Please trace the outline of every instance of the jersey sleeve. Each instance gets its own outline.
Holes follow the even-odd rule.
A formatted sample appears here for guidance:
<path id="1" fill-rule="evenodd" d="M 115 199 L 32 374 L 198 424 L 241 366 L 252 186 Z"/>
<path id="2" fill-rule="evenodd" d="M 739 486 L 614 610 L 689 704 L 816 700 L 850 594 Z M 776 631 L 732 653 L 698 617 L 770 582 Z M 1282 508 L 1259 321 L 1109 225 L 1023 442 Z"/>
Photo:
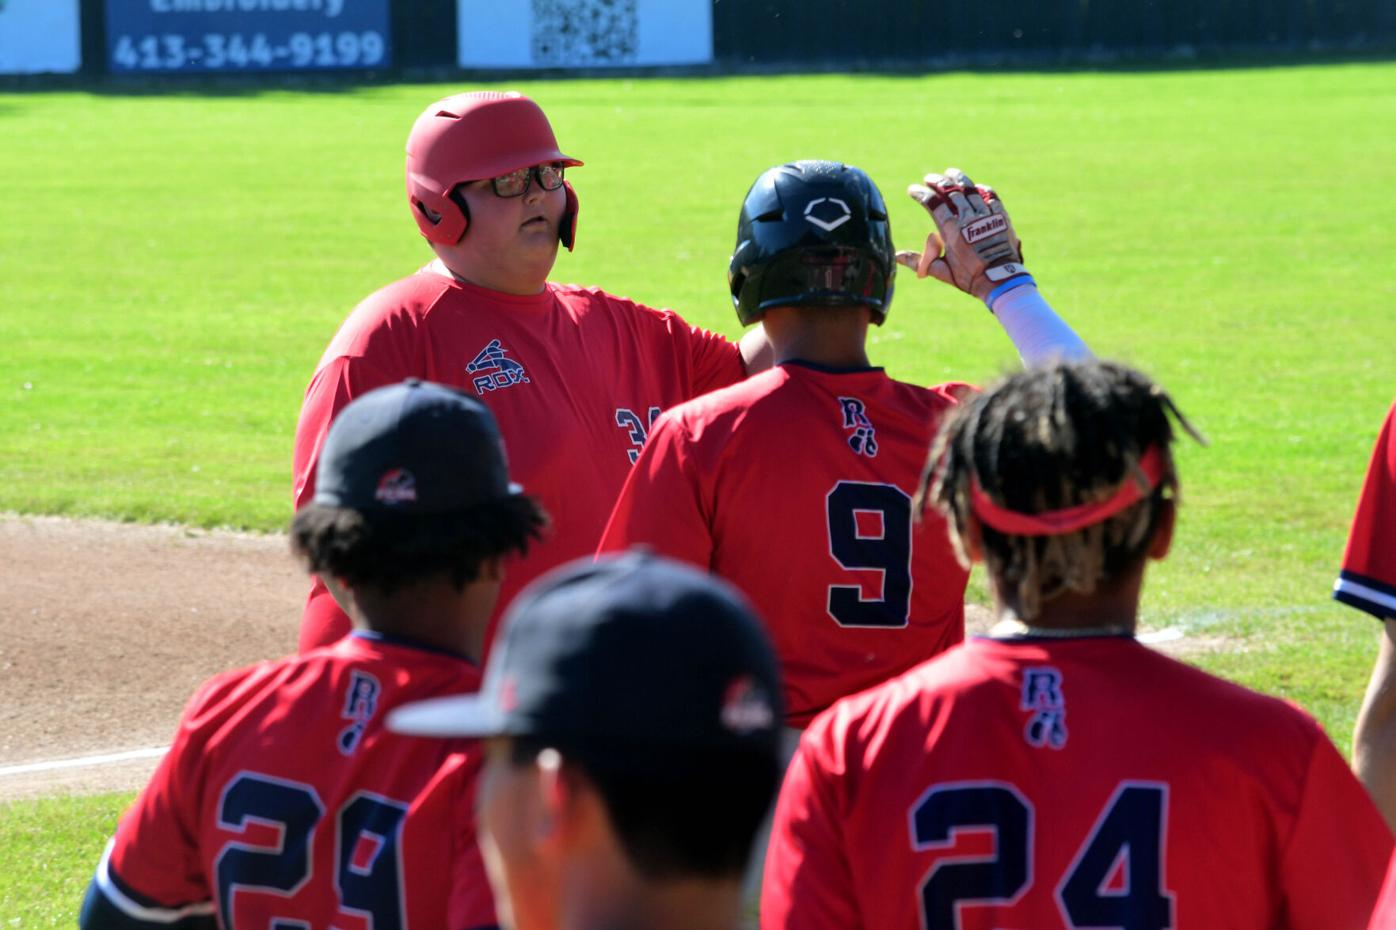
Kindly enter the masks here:
<path id="1" fill-rule="evenodd" d="M 313 499 L 318 458 L 333 418 L 353 399 L 370 390 L 401 380 L 359 357 L 339 356 L 323 364 L 315 373 L 307 388 L 296 430 L 293 460 L 293 504 L 297 511 Z M 317 576 L 313 578 L 303 613 L 298 649 L 302 652 L 335 642 L 349 632 L 352 623 Z"/>
<path id="2" fill-rule="evenodd" d="M 403 846 L 405 852 L 404 873 L 408 877 L 407 924 L 412 927 L 440 927 L 444 930 L 491 930 L 498 926 L 494 903 L 477 840 L 475 799 L 481 759 L 477 743 L 472 750 L 452 753 L 420 794 L 404 829 Z M 421 878 L 431 878 L 419 886 L 413 882 Z"/>
<path id="3" fill-rule="evenodd" d="M 739 382 L 747 376 L 739 345 L 718 334 L 699 327 L 689 325 L 675 314 L 670 324 L 676 335 L 684 340 L 691 359 L 691 392 L 689 399 Z"/>
<path id="4" fill-rule="evenodd" d="M 1291 831 L 1281 850 L 1280 883 L 1283 899 L 1281 926 L 1290 930 L 1339 930 L 1365 927 L 1375 905 L 1393 847 L 1392 835 L 1364 788 L 1357 781 L 1328 739 L 1320 733 L 1316 738 Z"/>
<path id="5" fill-rule="evenodd" d="M 296 429 L 293 458 L 293 506 L 298 510 L 313 498 L 315 487 L 315 473 L 320 453 L 333 418 L 353 399 L 368 391 L 400 380 L 360 357 L 340 356 L 325 362 L 314 374 L 305 394 Z"/>
<path id="6" fill-rule="evenodd" d="M 1383 619 L 1396 619 L 1396 404 L 1392 405 L 1376 444 L 1349 537 L 1339 577 L 1334 586 L 1333 598 Z"/>
<path id="7" fill-rule="evenodd" d="M 456 810 L 452 863 L 451 887 L 447 903 L 448 915 L 447 927 L 451 930 L 492 930 L 498 926 L 495 904 L 478 841 L 476 810 L 476 799 L 481 758 L 478 751 L 462 757 L 461 770 L 464 787 L 453 792 Z"/>
<path id="8" fill-rule="evenodd" d="M 682 420 L 666 413 L 658 421 L 624 484 L 598 546 L 598 554 L 643 545 L 659 553 L 706 569 L 710 567 L 713 548 L 713 536 L 704 498 L 700 474 Z"/>
<path id="9" fill-rule="evenodd" d="M 1396 930 L 1396 857 L 1393 857 L 1388 869 L 1384 883 L 1369 925 L 1367 930 Z"/>
<path id="10" fill-rule="evenodd" d="M 856 904 L 834 788 L 819 759 L 821 752 L 816 741 L 819 723 L 805 734 L 791 763 L 778 798 L 765 863 L 760 910 L 761 930 L 858 930 L 863 926 Z"/>
<path id="11" fill-rule="evenodd" d="M 203 737 L 194 722 L 207 696 L 217 690 L 218 678 L 203 686 L 189 703 L 169 752 L 163 757 L 149 783 L 123 817 L 98 866 L 83 907 L 81 925 L 86 929 L 105 927 L 213 927 L 215 923 L 211 884 L 200 859 L 197 795 L 190 787 L 202 784 Z"/>

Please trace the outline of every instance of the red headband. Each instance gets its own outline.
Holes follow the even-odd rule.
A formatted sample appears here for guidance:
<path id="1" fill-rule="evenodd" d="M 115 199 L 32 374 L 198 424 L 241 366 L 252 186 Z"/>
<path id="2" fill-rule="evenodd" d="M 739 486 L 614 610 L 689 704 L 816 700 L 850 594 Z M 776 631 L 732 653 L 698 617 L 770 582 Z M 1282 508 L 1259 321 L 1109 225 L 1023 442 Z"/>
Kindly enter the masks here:
<path id="1" fill-rule="evenodd" d="M 975 480 L 970 491 L 972 511 L 984 525 L 1003 533 L 1022 536 L 1042 536 L 1063 535 L 1103 521 L 1142 499 L 1157 487 L 1162 477 L 1163 461 L 1159 446 L 1150 446 L 1139 459 L 1138 465 L 1147 482 L 1147 487 L 1141 488 L 1139 482 L 1129 475 L 1108 499 L 1061 509 L 1028 514 L 1009 510 L 994 503 Z"/>

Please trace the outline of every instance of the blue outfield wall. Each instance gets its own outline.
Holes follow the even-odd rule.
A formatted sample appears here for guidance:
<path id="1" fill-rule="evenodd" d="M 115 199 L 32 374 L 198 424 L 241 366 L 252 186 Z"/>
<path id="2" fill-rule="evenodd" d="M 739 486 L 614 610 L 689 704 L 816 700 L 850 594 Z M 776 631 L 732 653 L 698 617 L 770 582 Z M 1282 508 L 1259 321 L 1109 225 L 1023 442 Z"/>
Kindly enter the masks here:
<path id="1" fill-rule="evenodd" d="M 934 0 L 711 0 L 711 22 L 714 70 L 935 66 L 979 58 L 1020 57 L 1025 61 L 1077 60 L 1101 53 L 1123 57 L 1244 50 L 1248 54 L 1291 54 L 1308 50 L 1389 49 L 1396 46 L 1396 0 Z M 117 72 L 194 71 L 216 51 L 204 45 L 202 29 L 189 28 L 184 51 L 198 49 L 194 65 L 167 46 L 163 36 L 143 47 L 131 24 L 178 21 L 172 10 L 219 8 L 224 36 L 247 42 L 264 33 L 271 49 L 237 70 L 287 70 L 304 61 L 336 70 L 369 70 L 382 75 L 458 70 L 458 11 L 463 0 L 81 0 L 83 71 L 91 76 Z M 488 6 L 507 18 L 519 2 L 534 16 L 564 14 L 579 22 L 617 21 L 649 0 L 515 0 Z M 327 9 L 332 5 L 342 13 L 316 29 L 293 21 L 290 10 Z M 354 9 L 386 5 L 386 26 L 381 29 Z M 387 33 L 382 57 L 363 43 L 381 31 Z M 116 56 L 122 34 L 108 28 L 111 14 L 129 37 Z M 285 28 L 267 25 L 277 9 Z M 338 27 L 364 19 L 353 30 Z M 551 62 L 552 73 L 568 69 Z"/>

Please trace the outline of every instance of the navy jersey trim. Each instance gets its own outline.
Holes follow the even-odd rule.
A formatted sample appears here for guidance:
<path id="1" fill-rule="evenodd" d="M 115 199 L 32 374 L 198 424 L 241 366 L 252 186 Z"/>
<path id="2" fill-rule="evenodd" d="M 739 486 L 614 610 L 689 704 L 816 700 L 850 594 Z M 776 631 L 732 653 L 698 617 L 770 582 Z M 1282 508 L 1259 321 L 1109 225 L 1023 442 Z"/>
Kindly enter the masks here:
<path id="1" fill-rule="evenodd" d="M 1135 634 L 1126 632 L 1116 633 L 1094 633 L 1078 634 L 1064 632 L 1060 635 L 1010 634 L 1005 635 L 975 634 L 972 639 L 994 642 L 1009 642 L 1054 643 L 1092 639 L 1112 639 L 1137 641 Z"/>
<path id="2" fill-rule="evenodd" d="M 1379 620 L 1396 619 L 1396 587 L 1354 572 L 1342 570 L 1334 585 L 1332 596 L 1335 600 L 1370 614 Z"/>
<path id="3" fill-rule="evenodd" d="M 79 919 L 81 930 L 150 930 L 157 927 L 166 930 L 214 930 L 217 926 L 213 902 L 207 900 L 171 906 L 159 903 L 129 887 L 110 869 L 110 857 L 114 845 L 113 841 L 108 843 L 84 899 Z"/>
<path id="4" fill-rule="evenodd" d="M 378 631 L 362 630 L 354 630 L 348 635 L 364 640 L 402 647 L 449 657 L 477 668 L 478 664 L 468 657 L 452 651 L 423 643 L 405 636 L 383 633 Z"/>
<path id="5" fill-rule="evenodd" d="M 872 372 L 884 372 L 884 368 L 880 366 L 863 366 L 843 367 L 829 366 L 801 359 L 787 359 L 777 364 L 781 366 L 797 366 L 824 373 L 836 375 L 849 374 L 858 374 Z"/>
<path id="6" fill-rule="evenodd" d="M 1364 587 L 1372 589 L 1391 598 L 1396 600 L 1396 584 L 1388 583 L 1371 576 L 1344 569 L 1340 571 L 1339 581 L 1347 580 Z"/>
<path id="7" fill-rule="evenodd" d="M 89 886 L 78 917 L 79 930 L 181 930 L 217 930 L 216 918 L 212 913 L 188 914 L 167 921 L 146 919 L 129 914 L 105 895 L 95 878 Z"/>

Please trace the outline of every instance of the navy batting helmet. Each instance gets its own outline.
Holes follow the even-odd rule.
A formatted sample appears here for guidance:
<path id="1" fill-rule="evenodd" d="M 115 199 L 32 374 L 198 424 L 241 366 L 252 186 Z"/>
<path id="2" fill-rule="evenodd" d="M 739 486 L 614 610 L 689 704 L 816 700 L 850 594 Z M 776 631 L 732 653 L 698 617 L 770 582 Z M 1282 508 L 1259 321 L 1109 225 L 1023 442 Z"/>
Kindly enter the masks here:
<path id="1" fill-rule="evenodd" d="M 780 306 L 862 304 L 871 308 L 874 322 L 883 323 L 892 297 L 896 265 L 886 207 L 878 188 L 862 170 L 836 162 L 804 160 L 768 169 L 756 180 L 745 198 L 739 220 L 737 244 L 729 265 L 729 284 L 736 312 L 744 326 L 760 319 L 768 308 Z"/>

